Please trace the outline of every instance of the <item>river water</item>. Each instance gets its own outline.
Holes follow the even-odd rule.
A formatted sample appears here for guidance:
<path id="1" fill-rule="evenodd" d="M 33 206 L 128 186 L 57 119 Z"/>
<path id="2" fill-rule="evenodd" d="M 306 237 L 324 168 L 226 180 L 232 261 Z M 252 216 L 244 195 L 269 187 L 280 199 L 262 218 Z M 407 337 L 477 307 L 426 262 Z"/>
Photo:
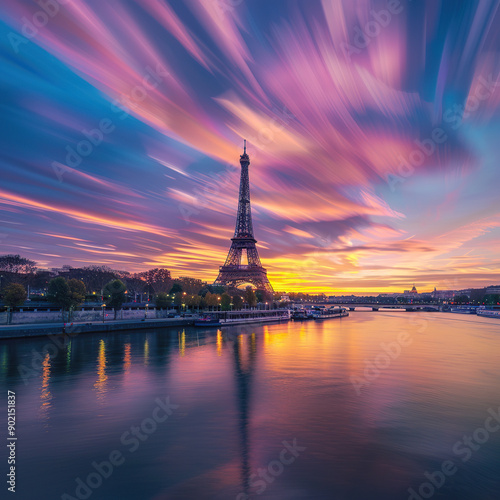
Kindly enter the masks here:
<path id="1" fill-rule="evenodd" d="M 178 328 L 76 336 L 66 345 L 56 346 L 48 337 L 0 341 L 0 384 L 3 394 L 0 409 L 6 415 L 7 389 L 16 393 L 16 500 L 50 499 L 163 500 L 170 499 L 297 499 L 380 500 L 430 498 L 456 500 L 492 500 L 500 497 L 500 321 L 456 314 L 395 311 L 357 311 L 343 319 L 216 329 Z M 7 449 L 3 445 L 2 468 L 6 473 Z"/>

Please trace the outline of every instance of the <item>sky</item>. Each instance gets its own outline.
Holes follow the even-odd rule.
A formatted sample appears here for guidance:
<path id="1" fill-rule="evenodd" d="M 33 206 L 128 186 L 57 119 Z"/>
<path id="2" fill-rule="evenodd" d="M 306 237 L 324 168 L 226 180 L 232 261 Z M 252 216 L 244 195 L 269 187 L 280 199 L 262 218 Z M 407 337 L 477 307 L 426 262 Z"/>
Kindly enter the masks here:
<path id="1" fill-rule="evenodd" d="M 336 293 L 399 292 L 415 284 L 418 290 L 474 288 L 500 283 L 500 166 L 500 17 L 499 2 L 490 0 L 307 0 L 186 0 L 182 1 L 6 0 L 0 12 L 0 140 L 0 254 L 17 253 L 34 260 L 43 268 L 100 264 L 132 272 L 166 266 L 174 276 L 191 276 L 212 282 L 226 257 L 234 231 L 243 138 L 248 140 L 253 221 L 260 256 L 275 290 Z"/>

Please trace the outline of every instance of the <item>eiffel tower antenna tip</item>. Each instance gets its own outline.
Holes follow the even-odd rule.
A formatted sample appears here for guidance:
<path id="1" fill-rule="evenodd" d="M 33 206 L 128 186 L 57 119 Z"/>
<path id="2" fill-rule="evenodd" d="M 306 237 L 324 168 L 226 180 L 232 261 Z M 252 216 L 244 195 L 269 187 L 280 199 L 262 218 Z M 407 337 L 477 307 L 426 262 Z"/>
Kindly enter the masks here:
<path id="1" fill-rule="evenodd" d="M 246 139 L 244 139 L 244 154 L 246 154 Z"/>

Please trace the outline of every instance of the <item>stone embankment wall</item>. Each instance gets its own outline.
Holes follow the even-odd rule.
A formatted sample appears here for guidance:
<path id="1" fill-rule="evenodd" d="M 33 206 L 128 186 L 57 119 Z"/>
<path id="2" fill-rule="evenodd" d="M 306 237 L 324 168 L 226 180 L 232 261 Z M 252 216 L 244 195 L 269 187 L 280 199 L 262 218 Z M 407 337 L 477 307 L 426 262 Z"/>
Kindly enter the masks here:
<path id="1" fill-rule="evenodd" d="M 72 312 L 70 320 L 68 317 L 68 312 L 64 312 L 64 320 L 61 310 L 36 310 L 24 311 L 22 310 L 11 313 L 11 319 L 10 324 L 14 325 L 18 324 L 43 323 L 70 322 L 90 322 L 103 320 L 103 311 L 99 308 L 94 308 L 94 310 L 76 310 Z M 147 310 L 134 308 L 125 308 L 117 312 L 116 320 L 151 319 L 166 318 L 169 313 L 175 313 L 175 310 L 162 310 L 152 307 Z M 104 314 L 105 321 L 115 320 L 114 312 L 112 309 L 105 309 Z M 3 311 L 0 315 L 0 325 L 8 324 L 8 313 Z"/>

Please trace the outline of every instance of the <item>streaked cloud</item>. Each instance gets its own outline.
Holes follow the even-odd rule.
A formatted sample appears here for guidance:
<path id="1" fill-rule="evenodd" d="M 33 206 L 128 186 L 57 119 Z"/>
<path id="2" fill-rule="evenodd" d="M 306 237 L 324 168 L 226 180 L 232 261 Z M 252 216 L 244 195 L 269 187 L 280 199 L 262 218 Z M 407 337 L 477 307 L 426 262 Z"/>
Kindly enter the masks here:
<path id="1" fill-rule="evenodd" d="M 226 255 L 234 227 L 239 177 L 238 161 L 243 137 L 249 140 L 251 190 L 254 226 L 264 264 L 276 289 L 343 290 L 399 290 L 415 282 L 420 290 L 448 285 L 458 287 L 485 285 L 497 281 L 500 208 L 498 204 L 500 128 L 499 2 L 403 1 L 362 47 L 359 36 L 375 13 L 387 8 L 387 2 L 375 0 L 295 3 L 276 0 L 271 10 L 259 2 L 231 2 L 224 8 L 212 0 L 181 2 L 150 0 L 127 0 L 115 5 L 77 0 L 64 4 L 32 37 L 26 24 L 41 7 L 27 0 L 7 3 L 0 14 L 1 105 L 5 144 L 0 153 L 2 226 L 0 244 L 4 253 L 20 252 L 44 265 L 103 263 L 131 271 L 166 265 L 174 275 L 190 275 L 213 281 Z"/>

